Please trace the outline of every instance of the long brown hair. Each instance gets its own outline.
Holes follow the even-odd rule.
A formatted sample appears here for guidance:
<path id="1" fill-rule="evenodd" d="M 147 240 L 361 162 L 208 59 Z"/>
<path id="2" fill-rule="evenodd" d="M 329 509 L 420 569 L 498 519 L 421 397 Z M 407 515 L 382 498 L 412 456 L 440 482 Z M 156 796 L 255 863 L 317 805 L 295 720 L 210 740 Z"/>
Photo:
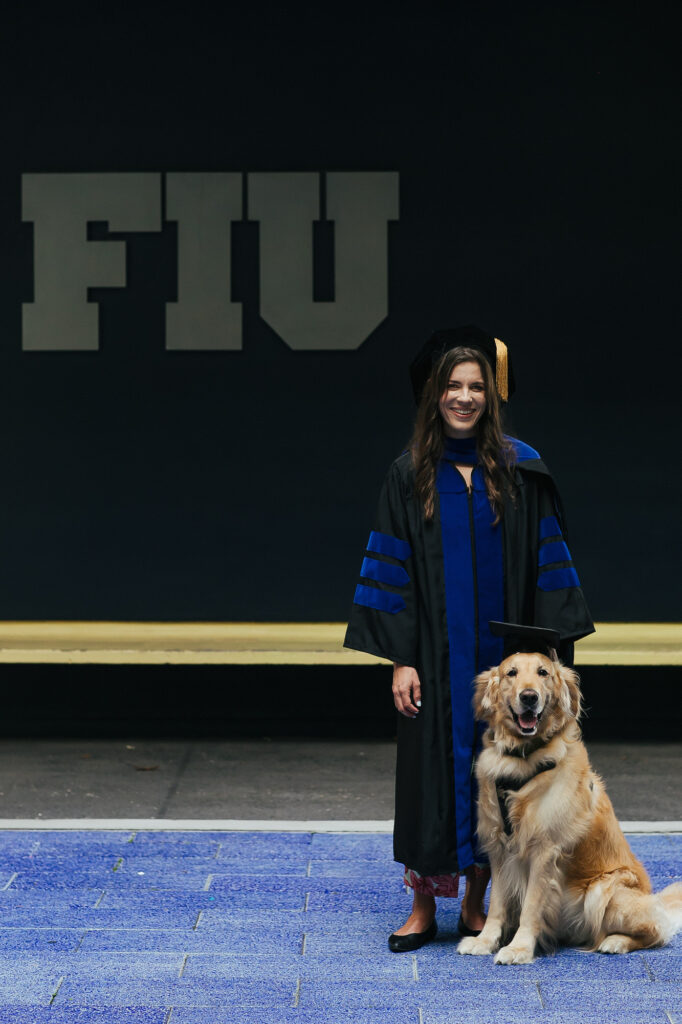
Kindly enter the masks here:
<path id="1" fill-rule="evenodd" d="M 423 506 L 426 520 L 433 520 L 434 512 L 437 468 L 444 449 L 444 428 L 439 403 L 446 389 L 454 367 L 462 363 L 474 361 L 480 368 L 485 388 L 486 407 L 477 425 L 476 438 L 477 455 L 482 468 L 489 498 L 496 515 L 494 522 L 499 523 L 503 513 L 504 493 L 514 494 L 513 467 L 517 459 L 513 445 L 503 436 L 500 400 L 496 388 L 492 370 L 486 358 L 476 349 L 461 346 L 448 350 L 437 363 L 423 390 L 417 413 L 413 435 L 409 445 L 415 470 L 415 491 Z"/>

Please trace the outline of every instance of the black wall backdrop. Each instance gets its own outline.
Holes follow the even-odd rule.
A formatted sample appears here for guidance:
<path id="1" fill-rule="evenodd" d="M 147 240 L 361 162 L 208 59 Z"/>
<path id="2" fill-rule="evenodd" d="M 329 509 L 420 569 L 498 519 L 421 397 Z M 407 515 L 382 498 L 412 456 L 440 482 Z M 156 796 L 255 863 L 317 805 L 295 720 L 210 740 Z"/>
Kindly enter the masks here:
<path id="1" fill-rule="evenodd" d="M 0 418 L 3 440 L 1 617 L 42 619 L 343 620 L 346 616 L 381 479 L 409 436 L 413 410 L 406 365 L 419 344 L 436 327 L 474 322 L 508 342 L 516 367 L 517 393 L 510 406 L 511 431 L 539 449 L 557 477 L 567 506 L 572 547 L 594 617 L 605 621 L 678 619 L 670 554 L 679 532 L 676 224 L 678 81 L 671 5 L 628 3 L 395 5 L 395 9 L 250 4 L 209 10 L 92 5 L 73 15 L 56 6 L 21 7 L 6 16 L 0 46 L 3 152 L 0 174 Z M 128 287 L 91 290 L 100 307 L 100 349 L 92 352 L 22 352 L 22 303 L 33 300 L 33 227 L 21 219 L 21 174 L 118 171 L 391 171 L 400 174 L 400 219 L 388 225 L 389 315 L 356 351 L 292 351 L 259 315 L 258 226 L 253 220 L 235 227 L 231 299 L 243 303 L 243 349 L 219 352 L 166 351 L 163 304 L 176 297 L 176 225 L 126 238 Z M 92 225 L 91 238 L 106 237 L 105 225 Z"/>

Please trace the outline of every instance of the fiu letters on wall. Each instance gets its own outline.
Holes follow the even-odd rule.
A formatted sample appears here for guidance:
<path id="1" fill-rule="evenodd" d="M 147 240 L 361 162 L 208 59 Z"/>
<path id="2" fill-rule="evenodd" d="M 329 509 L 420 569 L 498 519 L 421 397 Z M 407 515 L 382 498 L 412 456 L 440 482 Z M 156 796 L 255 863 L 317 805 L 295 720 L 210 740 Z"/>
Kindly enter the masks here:
<path id="1" fill-rule="evenodd" d="M 242 304 L 231 299 L 232 223 L 256 220 L 260 234 L 260 315 L 292 349 L 356 350 L 388 313 L 387 222 L 399 219 L 397 172 L 277 173 L 224 173 L 147 173 L 23 174 L 22 179 L 22 216 L 34 229 L 34 301 L 23 305 L 22 346 L 24 350 L 93 350 L 99 347 L 97 302 L 88 301 L 88 288 L 126 286 L 126 244 L 124 240 L 88 240 L 88 224 L 104 221 L 112 233 L 159 232 L 164 221 L 177 222 L 177 301 L 166 303 L 166 348 L 176 350 L 236 350 L 242 348 Z M 334 297 L 328 301 L 313 301 L 313 225 L 328 222 L 333 231 Z"/>

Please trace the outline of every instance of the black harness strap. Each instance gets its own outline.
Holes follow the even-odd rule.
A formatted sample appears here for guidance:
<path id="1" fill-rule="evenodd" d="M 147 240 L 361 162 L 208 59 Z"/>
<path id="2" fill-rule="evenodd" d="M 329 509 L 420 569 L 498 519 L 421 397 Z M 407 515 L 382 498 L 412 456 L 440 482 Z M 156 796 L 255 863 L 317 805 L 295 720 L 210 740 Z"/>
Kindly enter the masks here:
<path id="1" fill-rule="evenodd" d="M 550 770 L 556 767 L 556 761 L 548 761 L 541 764 L 531 776 L 523 780 L 501 777 L 496 780 L 496 789 L 499 806 L 505 833 L 508 837 L 512 835 L 512 825 L 509 817 L 508 802 L 508 795 L 510 791 L 517 792 L 540 773 Z"/>

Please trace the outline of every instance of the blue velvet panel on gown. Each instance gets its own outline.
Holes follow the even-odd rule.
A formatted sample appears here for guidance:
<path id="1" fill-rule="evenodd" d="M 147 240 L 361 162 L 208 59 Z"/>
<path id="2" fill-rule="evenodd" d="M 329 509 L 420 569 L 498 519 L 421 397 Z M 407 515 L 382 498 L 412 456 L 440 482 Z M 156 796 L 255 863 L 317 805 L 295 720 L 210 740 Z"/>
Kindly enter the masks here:
<path id="1" fill-rule="evenodd" d="M 500 663 L 503 657 L 503 640 L 490 634 L 488 621 L 504 619 L 504 579 L 502 530 L 500 524 L 493 525 L 494 516 L 480 467 L 473 468 L 471 495 L 461 473 L 448 462 L 442 461 L 437 475 L 443 548 L 449 653 L 455 797 L 455 820 L 458 862 L 463 867 L 483 859 L 476 847 L 476 794 L 473 764 L 483 730 L 475 721 L 472 707 L 473 681 L 478 672 Z M 448 451 L 446 456 L 463 462 L 467 460 Z"/>

